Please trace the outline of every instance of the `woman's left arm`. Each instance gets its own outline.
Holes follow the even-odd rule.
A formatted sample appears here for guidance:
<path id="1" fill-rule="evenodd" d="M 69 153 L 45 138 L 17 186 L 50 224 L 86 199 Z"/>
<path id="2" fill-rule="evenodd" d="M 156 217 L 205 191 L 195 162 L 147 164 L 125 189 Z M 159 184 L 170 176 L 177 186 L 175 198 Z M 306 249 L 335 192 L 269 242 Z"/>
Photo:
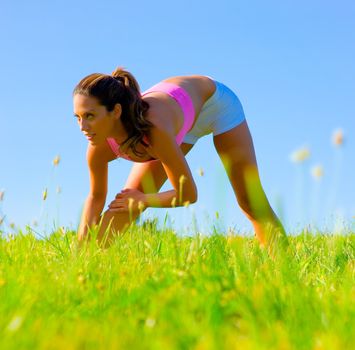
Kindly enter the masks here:
<path id="1" fill-rule="evenodd" d="M 157 128 L 152 128 L 151 133 L 151 149 L 154 156 L 160 160 L 163 166 L 168 178 L 174 189 L 172 190 L 159 193 L 154 193 L 146 194 L 145 202 L 144 204 L 148 207 L 168 207 L 183 206 L 186 202 L 193 203 L 197 201 L 197 188 L 190 169 L 184 155 L 179 146 L 176 142 L 174 134 L 165 129 Z"/>
<path id="2" fill-rule="evenodd" d="M 135 189 L 124 189 L 121 193 L 117 194 L 115 200 L 109 206 L 109 210 L 114 212 L 119 211 L 136 210 L 140 210 L 147 207 L 174 207 L 186 205 L 188 203 L 194 203 L 197 199 L 197 188 L 184 155 L 176 141 L 173 133 L 165 129 L 156 127 L 151 129 L 150 145 L 149 147 L 154 157 L 160 160 L 169 180 L 173 186 L 172 190 L 159 193 L 143 193 Z"/>

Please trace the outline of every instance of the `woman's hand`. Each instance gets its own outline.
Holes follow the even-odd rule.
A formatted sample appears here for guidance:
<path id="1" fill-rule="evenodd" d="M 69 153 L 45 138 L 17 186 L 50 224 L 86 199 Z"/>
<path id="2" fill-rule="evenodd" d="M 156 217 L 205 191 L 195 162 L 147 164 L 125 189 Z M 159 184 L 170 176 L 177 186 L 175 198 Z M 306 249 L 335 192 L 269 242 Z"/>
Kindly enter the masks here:
<path id="1" fill-rule="evenodd" d="M 135 212 L 139 211 L 139 212 L 143 211 L 146 207 L 146 195 L 142 192 L 135 189 L 124 189 L 116 195 L 114 200 L 110 203 L 108 207 L 110 212 Z"/>

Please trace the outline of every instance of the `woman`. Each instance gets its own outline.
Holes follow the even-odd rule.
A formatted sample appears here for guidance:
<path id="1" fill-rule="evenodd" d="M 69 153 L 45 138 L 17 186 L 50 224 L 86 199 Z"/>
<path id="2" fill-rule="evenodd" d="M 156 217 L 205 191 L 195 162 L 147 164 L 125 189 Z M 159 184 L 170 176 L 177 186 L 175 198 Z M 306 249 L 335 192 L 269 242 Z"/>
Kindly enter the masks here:
<path id="1" fill-rule="evenodd" d="M 206 134 L 213 133 L 213 142 L 227 173 L 240 207 L 253 225 L 257 237 L 261 244 L 272 248 L 274 240 L 286 242 L 286 236 L 282 225 L 270 206 L 260 182 L 252 139 L 238 97 L 225 85 L 209 77 L 200 75 L 171 77 L 155 85 L 144 93 L 140 93 L 139 85 L 131 73 L 119 67 L 110 75 L 94 73 L 81 80 L 73 91 L 74 113 L 82 131 L 88 139 L 87 159 L 90 176 L 90 191 L 85 204 L 79 229 L 78 238 L 81 243 L 88 235 L 88 228 L 100 223 L 97 239 L 105 248 L 111 244 L 116 234 L 123 231 L 147 207 L 173 207 L 196 202 L 197 198 L 197 189 L 185 156 L 192 148 L 197 139 Z M 106 200 L 107 190 L 108 163 L 118 157 L 123 157 L 135 162 L 124 188 L 109 205 L 109 209 L 101 215 Z M 159 190 L 168 177 L 174 189 L 159 194 Z"/>

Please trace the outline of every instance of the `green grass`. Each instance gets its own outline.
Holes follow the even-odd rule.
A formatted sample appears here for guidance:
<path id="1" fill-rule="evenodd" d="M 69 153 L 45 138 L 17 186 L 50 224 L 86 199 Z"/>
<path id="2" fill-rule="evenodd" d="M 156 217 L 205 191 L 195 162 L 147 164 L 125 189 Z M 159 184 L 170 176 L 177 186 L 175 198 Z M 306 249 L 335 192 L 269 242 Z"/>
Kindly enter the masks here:
<path id="1" fill-rule="evenodd" d="M 0 237 L 0 349 L 6 349 L 253 349 L 349 349 L 354 342 L 354 233 L 344 236 L 317 234 L 303 234 L 290 238 L 291 251 L 271 260 L 254 239 L 216 234 L 211 236 L 179 237 L 171 230 L 158 230 L 154 222 L 134 227 L 126 234 L 120 237 L 109 250 L 101 250 L 93 245 L 86 250 L 75 250 L 75 232 L 56 231 L 47 240 L 39 240 L 30 230 L 8 238 Z"/>

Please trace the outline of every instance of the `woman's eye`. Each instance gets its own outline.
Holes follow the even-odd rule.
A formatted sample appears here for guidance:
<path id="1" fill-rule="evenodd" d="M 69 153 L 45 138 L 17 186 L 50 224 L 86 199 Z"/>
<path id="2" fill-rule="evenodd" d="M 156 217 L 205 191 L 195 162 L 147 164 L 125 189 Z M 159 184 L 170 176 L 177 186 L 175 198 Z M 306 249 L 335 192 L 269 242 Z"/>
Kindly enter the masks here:
<path id="1" fill-rule="evenodd" d="M 92 120 L 94 117 L 95 116 L 91 114 L 87 114 L 84 118 L 90 120 Z M 74 114 L 74 118 L 78 120 L 78 122 L 81 118 L 79 116 L 75 115 Z"/>

